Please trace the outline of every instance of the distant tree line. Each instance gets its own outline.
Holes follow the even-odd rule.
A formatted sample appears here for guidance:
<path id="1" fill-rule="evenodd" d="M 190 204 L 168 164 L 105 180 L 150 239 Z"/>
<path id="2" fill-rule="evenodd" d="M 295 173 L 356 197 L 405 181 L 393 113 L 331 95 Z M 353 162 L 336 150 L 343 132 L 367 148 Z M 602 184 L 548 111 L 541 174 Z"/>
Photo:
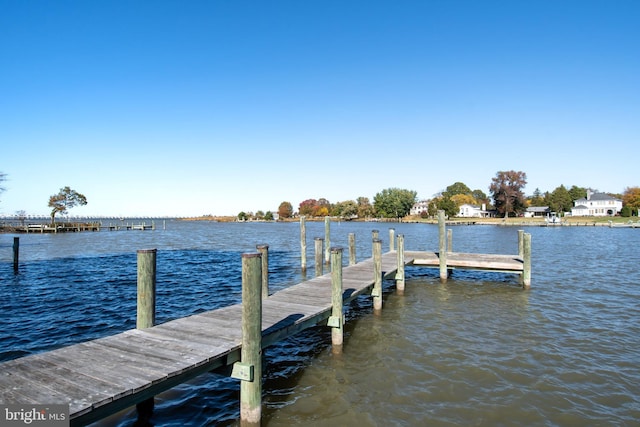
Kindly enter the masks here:
<path id="1" fill-rule="evenodd" d="M 435 217 L 438 210 L 444 210 L 447 216 L 454 217 L 458 215 L 460 206 L 464 204 L 483 206 L 488 210 L 495 210 L 498 216 L 504 217 L 521 215 L 531 206 L 547 206 L 552 211 L 561 213 L 570 211 L 574 201 L 586 197 L 587 188 L 574 185 L 567 189 L 563 184 L 552 191 L 543 193 L 537 187 L 531 195 L 525 195 L 523 190 L 527 183 L 526 172 L 510 170 L 508 171 L 498 171 L 491 181 L 488 195 L 478 188 L 473 190 L 461 182 L 455 182 L 429 200 L 427 210 L 420 215 L 424 217 Z M 407 216 L 417 201 L 417 191 L 395 188 L 389 188 L 377 193 L 372 204 L 366 196 L 333 204 L 324 198 L 316 199 L 308 199 L 301 202 L 296 213 L 290 202 L 282 202 L 278 211 L 280 218 L 290 218 L 296 215 L 304 215 L 310 217 L 322 217 L 328 215 L 347 219 L 364 218 L 401 218 Z M 622 216 L 637 215 L 640 208 L 640 187 L 627 187 L 623 194 L 607 193 L 611 196 L 623 200 Z"/>
<path id="2" fill-rule="evenodd" d="M 478 189 L 473 190 L 461 182 L 454 182 L 428 201 L 428 209 L 420 215 L 427 217 L 435 217 L 438 210 L 444 210 L 447 216 L 452 217 L 457 216 L 461 205 L 466 204 L 478 206 L 484 205 L 487 210 L 495 209 L 499 216 L 516 216 L 522 214 L 529 206 L 547 206 L 552 211 L 560 213 L 571 211 L 574 201 L 586 197 L 587 188 L 574 185 L 568 188 L 563 185 L 558 186 L 552 191 L 542 193 L 537 187 L 530 196 L 525 196 L 523 190 L 527 182 L 526 172 L 510 170 L 497 172 L 491 180 L 489 187 L 489 195 Z M 417 201 L 417 191 L 398 188 L 387 188 L 375 194 L 372 204 L 368 197 L 361 196 L 354 200 L 331 203 L 326 198 L 306 199 L 300 203 L 296 213 L 291 202 L 284 201 L 278 206 L 277 216 L 282 219 L 303 215 L 309 217 L 322 217 L 327 216 L 340 217 L 346 220 L 373 218 L 402 218 L 407 216 Z M 67 186 L 50 197 L 48 205 L 51 209 L 51 222 L 54 223 L 56 214 L 65 214 L 73 207 L 87 204 L 87 197 Z M 623 201 L 621 216 L 637 215 L 640 208 L 640 187 L 626 187 L 622 194 L 606 193 Z M 270 221 L 275 219 L 275 215 L 272 211 L 240 212 L 237 216 L 238 220 L 261 220 Z M 0 196 L 6 189 L 3 184 L 7 179 L 7 175 L 0 171 Z M 17 211 L 21 217 L 25 217 L 25 211 Z"/>

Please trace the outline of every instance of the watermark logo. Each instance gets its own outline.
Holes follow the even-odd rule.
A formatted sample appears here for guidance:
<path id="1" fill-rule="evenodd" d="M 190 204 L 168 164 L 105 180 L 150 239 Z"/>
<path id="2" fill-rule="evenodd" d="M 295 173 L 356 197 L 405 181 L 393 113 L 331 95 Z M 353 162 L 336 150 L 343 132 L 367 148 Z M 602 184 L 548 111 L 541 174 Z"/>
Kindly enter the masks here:
<path id="1" fill-rule="evenodd" d="M 9 405 L 0 405 L 0 427 L 28 426 L 43 427 L 67 427 L 70 425 L 69 418 L 69 405 L 31 405 L 11 404 Z"/>

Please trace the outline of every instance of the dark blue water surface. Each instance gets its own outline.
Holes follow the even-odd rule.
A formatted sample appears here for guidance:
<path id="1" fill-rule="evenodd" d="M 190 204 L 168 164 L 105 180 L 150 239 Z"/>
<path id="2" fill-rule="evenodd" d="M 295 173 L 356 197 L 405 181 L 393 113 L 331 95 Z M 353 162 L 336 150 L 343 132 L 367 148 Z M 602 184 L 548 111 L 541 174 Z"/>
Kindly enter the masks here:
<path id="1" fill-rule="evenodd" d="M 440 284 L 437 270 L 409 267 L 406 292 L 399 296 L 387 281 L 382 316 L 372 315 L 370 298 L 362 297 L 348 307 L 344 355 L 331 355 L 329 329 L 318 326 L 266 349 L 263 425 L 430 425 L 441 426 L 464 425 L 640 425 L 640 313 L 639 230 L 598 227 L 524 227 L 532 236 L 532 288 L 523 292 L 516 276 L 482 272 L 455 271 L 447 284 Z M 157 248 L 157 323 L 240 302 L 242 252 L 254 252 L 257 244 L 269 243 L 270 281 L 272 293 L 314 275 L 314 237 L 325 237 L 324 223 L 307 222 L 307 275 L 300 268 L 300 226 L 296 223 L 224 223 L 157 220 L 155 231 L 123 231 L 20 235 L 20 267 L 15 275 L 12 264 L 13 235 L 0 235 L 0 284 L 4 292 L 0 304 L 0 360 L 7 360 L 135 328 L 136 304 L 136 249 Z M 238 423 L 238 381 L 208 373 L 156 397 L 155 425 L 226 425 Z M 343 223 L 331 223 L 331 246 L 348 246 L 348 233 L 356 233 L 358 261 L 371 256 L 371 229 L 378 229 L 387 250 L 390 226 L 405 237 L 406 250 L 437 250 L 437 226 L 421 224 Z M 517 253 L 517 227 L 483 226 L 453 226 L 453 249 L 460 252 Z M 132 426 L 136 412 L 128 409 L 97 424 L 105 426 Z"/>

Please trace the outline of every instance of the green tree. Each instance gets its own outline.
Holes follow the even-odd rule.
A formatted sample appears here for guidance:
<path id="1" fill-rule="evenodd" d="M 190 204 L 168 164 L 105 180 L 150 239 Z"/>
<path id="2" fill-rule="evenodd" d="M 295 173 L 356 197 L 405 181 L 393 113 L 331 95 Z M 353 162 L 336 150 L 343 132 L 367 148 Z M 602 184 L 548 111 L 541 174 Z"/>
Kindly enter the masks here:
<path id="1" fill-rule="evenodd" d="M 264 219 L 267 221 L 273 221 L 274 219 L 273 213 L 271 211 L 267 211 L 264 216 Z"/>
<path id="2" fill-rule="evenodd" d="M 239 222 L 240 221 L 246 221 L 248 218 L 248 216 L 246 212 L 242 211 L 240 212 L 239 212 L 237 216 Z"/>
<path id="3" fill-rule="evenodd" d="M 282 219 L 291 218 L 293 215 L 293 208 L 291 203 L 287 201 L 283 201 L 279 206 L 278 211 L 279 218 Z"/>
<path id="4" fill-rule="evenodd" d="M 526 210 L 525 197 L 522 191 L 526 184 L 526 173 L 519 171 L 510 170 L 512 171 L 498 171 L 492 181 L 489 190 L 493 197 L 495 207 L 499 213 L 507 217 L 512 213 L 517 214 Z"/>
<path id="5" fill-rule="evenodd" d="M 443 196 L 436 200 L 436 204 L 437 210 L 444 210 L 447 217 L 453 217 L 457 215 L 459 207 L 456 203 L 452 198 L 447 196 Z"/>
<path id="6" fill-rule="evenodd" d="M 410 190 L 395 188 L 383 189 L 382 192 L 376 194 L 374 198 L 374 208 L 377 216 L 387 218 L 401 218 L 408 215 L 416 200 L 417 192 Z"/>
<path id="7" fill-rule="evenodd" d="M 437 199 L 433 199 L 429 202 L 427 212 L 429 217 L 433 218 L 434 217 L 437 215 L 438 208 Z"/>
<path id="8" fill-rule="evenodd" d="M 78 205 L 86 205 L 87 201 L 84 195 L 73 190 L 67 186 L 60 189 L 59 193 L 51 196 L 50 197 L 48 205 L 52 209 L 51 214 L 51 224 L 55 225 L 55 215 L 59 213 L 64 214 L 68 212 L 68 210 Z"/>
<path id="9" fill-rule="evenodd" d="M 574 185 L 568 190 L 568 191 L 572 200 L 572 202 L 579 199 L 584 198 L 586 198 L 587 193 L 587 189 L 582 187 L 578 187 Z"/>
<path id="10" fill-rule="evenodd" d="M 369 197 L 360 197 L 356 198 L 357 208 L 357 214 L 359 218 L 366 218 L 370 217 L 374 215 L 374 209 L 370 202 Z"/>
<path id="11" fill-rule="evenodd" d="M 461 182 L 457 182 L 445 188 L 447 189 L 441 194 L 444 196 L 452 197 L 456 195 L 471 195 L 472 191 L 468 186 Z"/>
<path id="12" fill-rule="evenodd" d="M 550 193 L 547 199 L 549 208 L 553 211 L 558 213 L 562 213 L 570 211 L 573 205 L 573 200 L 570 193 L 564 186 L 565 185 L 561 185 L 554 190 L 554 191 Z"/>
<path id="13" fill-rule="evenodd" d="M 358 213 L 358 206 L 356 202 L 352 200 L 346 200 L 348 201 L 339 202 L 332 206 L 331 214 L 332 216 L 341 217 L 346 219 L 350 219 L 353 217 L 357 217 Z"/>
<path id="14" fill-rule="evenodd" d="M 532 206 L 544 206 L 545 202 L 544 198 L 539 188 L 536 188 L 533 193 L 533 194 L 529 199 L 529 205 Z"/>

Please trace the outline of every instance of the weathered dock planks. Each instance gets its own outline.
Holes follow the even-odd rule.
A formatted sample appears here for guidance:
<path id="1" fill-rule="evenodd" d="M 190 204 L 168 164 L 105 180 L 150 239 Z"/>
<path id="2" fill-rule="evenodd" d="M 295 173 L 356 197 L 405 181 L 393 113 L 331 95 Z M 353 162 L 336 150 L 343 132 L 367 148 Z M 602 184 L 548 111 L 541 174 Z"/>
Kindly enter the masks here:
<path id="1" fill-rule="evenodd" d="M 143 329 L 138 329 L 99 339 L 13 360 L 0 364 L 0 403 L 49 404 L 69 403 L 72 425 L 85 425 L 141 402 L 203 373 L 218 369 L 227 369 L 239 360 L 242 340 L 242 303 L 178 319 Z M 274 293 L 262 300 L 262 348 L 305 329 L 328 321 L 332 311 L 331 286 L 331 272 Z M 523 263 L 520 257 L 499 255 L 447 253 L 447 268 L 466 268 L 501 271 L 509 273 L 523 273 Z M 344 267 L 342 273 L 343 303 L 348 303 L 360 295 L 370 293 L 375 283 L 374 260 L 370 258 L 354 265 Z M 438 253 L 429 252 L 407 251 L 402 258 L 405 265 L 439 267 Z M 394 251 L 381 255 L 382 277 L 394 277 L 398 267 L 398 254 Z"/>
<path id="2" fill-rule="evenodd" d="M 462 269 L 483 270 L 491 271 L 521 273 L 524 265 L 522 258 L 511 255 L 487 254 L 457 253 L 455 252 L 447 252 L 447 269 L 454 269 L 458 268 Z M 413 257 L 414 259 L 410 265 L 430 267 L 439 267 L 439 258 L 438 253 L 418 252 L 406 251 L 404 256 Z"/>

